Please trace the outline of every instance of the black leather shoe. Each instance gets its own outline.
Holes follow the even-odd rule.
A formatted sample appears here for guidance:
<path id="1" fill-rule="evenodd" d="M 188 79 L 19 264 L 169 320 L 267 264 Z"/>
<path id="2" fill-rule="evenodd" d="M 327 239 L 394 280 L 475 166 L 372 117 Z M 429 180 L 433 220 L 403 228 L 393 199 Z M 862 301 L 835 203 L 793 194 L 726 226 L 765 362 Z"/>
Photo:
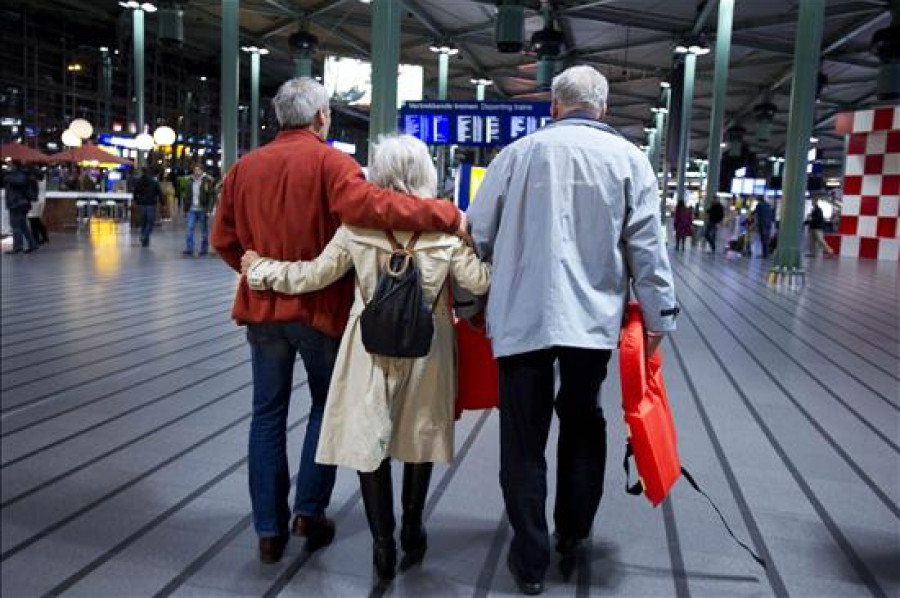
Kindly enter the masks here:
<path id="1" fill-rule="evenodd" d="M 528 581 L 523 578 L 515 566 L 512 559 L 512 554 L 508 553 L 507 564 L 511 574 L 520 592 L 526 595 L 538 595 L 542 593 L 544 589 L 544 585 L 542 581 Z"/>
<path id="2" fill-rule="evenodd" d="M 306 538 L 305 551 L 312 552 L 329 545 L 333 541 L 335 534 L 335 525 L 333 521 L 323 516 L 315 516 L 317 517 L 297 515 L 294 519 L 292 527 L 293 535 Z"/>
<path id="3" fill-rule="evenodd" d="M 284 553 L 289 538 L 288 534 L 283 536 L 267 537 L 259 538 L 259 557 L 261 562 L 267 564 L 272 564 L 280 561 Z"/>
<path id="4" fill-rule="evenodd" d="M 577 552 L 579 541 L 563 536 L 556 534 L 556 550 L 560 555 L 559 569 L 564 579 L 567 581 L 569 580 L 576 567 L 577 561 Z"/>

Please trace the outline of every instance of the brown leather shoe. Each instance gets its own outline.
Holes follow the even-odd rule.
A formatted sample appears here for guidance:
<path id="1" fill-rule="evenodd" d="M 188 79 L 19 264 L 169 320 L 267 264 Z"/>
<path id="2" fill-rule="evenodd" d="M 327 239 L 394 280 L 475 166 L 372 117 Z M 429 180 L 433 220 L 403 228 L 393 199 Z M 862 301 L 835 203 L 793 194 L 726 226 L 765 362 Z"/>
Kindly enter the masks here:
<path id="1" fill-rule="evenodd" d="M 306 538 L 305 550 L 309 552 L 313 552 L 328 545 L 333 541 L 335 534 L 335 525 L 333 521 L 323 516 L 318 516 L 314 517 L 298 515 L 294 519 L 292 527 L 293 535 Z"/>
<path id="2" fill-rule="evenodd" d="M 288 534 L 283 536 L 267 537 L 259 538 L 259 555 L 261 563 L 270 564 L 279 562 L 283 555 L 289 538 Z"/>

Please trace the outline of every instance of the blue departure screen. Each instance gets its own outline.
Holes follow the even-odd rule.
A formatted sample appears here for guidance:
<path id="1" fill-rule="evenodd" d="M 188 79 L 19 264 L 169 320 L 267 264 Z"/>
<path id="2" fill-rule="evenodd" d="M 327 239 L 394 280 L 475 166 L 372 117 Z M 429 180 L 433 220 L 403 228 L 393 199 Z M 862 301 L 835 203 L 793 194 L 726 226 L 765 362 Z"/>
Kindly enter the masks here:
<path id="1" fill-rule="evenodd" d="M 414 136 L 429 144 L 438 145 L 491 146 L 506 145 L 539 129 L 550 120 L 549 102 L 495 102 L 422 101 L 406 103 L 401 110 L 401 128 L 404 133 Z"/>

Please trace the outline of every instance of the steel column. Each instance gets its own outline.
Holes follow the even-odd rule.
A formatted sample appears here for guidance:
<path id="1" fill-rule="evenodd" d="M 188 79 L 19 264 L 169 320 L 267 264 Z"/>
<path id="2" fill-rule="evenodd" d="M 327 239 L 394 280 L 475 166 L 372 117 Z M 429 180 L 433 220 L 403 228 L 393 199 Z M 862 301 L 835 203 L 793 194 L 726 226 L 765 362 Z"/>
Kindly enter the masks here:
<path id="1" fill-rule="evenodd" d="M 689 159 L 689 153 L 691 126 L 693 94 L 696 63 L 697 56 L 692 52 L 684 54 L 684 85 L 679 139 L 678 170 L 676 196 L 677 200 L 685 200 L 686 171 Z"/>
<path id="2" fill-rule="evenodd" d="M 800 3 L 795 45 L 796 50 L 794 59 L 789 121 L 787 134 L 783 188 L 783 198 L 777 248 L 774 260 L 775 269 L 802 269 L 801 254 L 807 172 L 807 156 L 813 124 L 816 92 L 825 6 L 825 0 L 806 0 Z"/>
<path id="3" fill-rule="evenodd" d="M 478 83 L 476 86 L 476 100 L 480 101 L 484 101 L 485 95 L 486 85 L 483 83 Z"/>
<path id="4" fill-rule="evenodd" d="M 145 133 L 144 94 L 144 84 L 145 42 L 144 11 L 138 8 L 133 10 L 132 14 L 133 26 L 133 51 L 134 73 L 134 92 L 136 100 L 135 111 L 135 121 L 137 134 Z M 137 166 L 144 166 L 145 156 L 145 151 L 137 151 Z"/>
<path id="5" fill-rule="evenodd" d="M 441 51 L 438 55 L 439 68 L 438 79 L 438 99 L 445 100 L 447 96 L 447 86 L 449 67 L 449 54 Z"/>
<path id="6" fill-rule="evenodd" d="M 312 78 L 312 57 L 308 52 L 294 54 L 294 61 L 294 75 L 298 78 Z"/>
<path id="7" fill-rule="evenodd" d="M 660 185 L 661 189 L 660 210 L 661 221 L 665 224 L 666 216 L 666 200 L 668 196 L 668 187 L 670 168 L 669 162 L 668 147 L 669 143 L 668 136 L 672 91 L 671 86 L 664 87 L 663 94 L 665 106 L 665 112 L 657 112 L 658 129 L 660 137 L 660 151 L 662 174 L 658 175 L 661 179 Z M 658 169 L 661 165 L 657 164 L 653 166 Z M 662 231 L 666 231 L 665 225 Z"/>
<path id="8" fill-rule="evenodd" d="M 260 53 L 254 50 L 251 54 L 251 111 L 250 126 L 251 130 L 250 139 L 250 148 L 255 149 L 259 144 L 259 91 L 260 69 Z"/>
<path id="9" fill-rule="evenodd" d="M 713 100 L 710 118 L 710 129 L 708 154 L 709 166 L 705 203 L 707 207 L 711 204 L 719 189 L 721 165 L 721 149 L 723 120 L 726 97 L 734 7 L 734 0 L 720 0 L 719 5 L 718 25 L 716 33 L 715 68 L 713 87 Z"/>
<path id="10" fill-rule="evenodd" d="M 373 26 L 371 39 L 372 73 L 372 102 L 369 135 L 370 143 L 375 141 L 379 135 L 396 132 L 397 126 L 397 84 L 401 33 L 400 29 L 401 3 L 396 0 L 372 0 Z"/>
<path id="11" fill-rule="evenodd" d="M 220 115 L 221 137 L 221 172 L 225 174 L 237 160 L 238 134 L 238 96 L 239 82 L 238 78 L 239 68 L 238 46 L 239 42 L 239 0 L 222 0 L 221 7 L 221 86 Z"/>

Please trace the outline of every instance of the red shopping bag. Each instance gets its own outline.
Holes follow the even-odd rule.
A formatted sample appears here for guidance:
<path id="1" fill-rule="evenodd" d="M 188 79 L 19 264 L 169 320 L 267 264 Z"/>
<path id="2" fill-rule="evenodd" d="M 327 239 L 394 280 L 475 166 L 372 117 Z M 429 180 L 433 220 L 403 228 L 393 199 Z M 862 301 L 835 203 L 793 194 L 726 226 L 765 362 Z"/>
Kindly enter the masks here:
<path id="1" fill-rule="evenodd" d="M 649 360 L 645 359 L 644 327 L 638 302 L 630 302 L 627 307 L 625 324 L 623 328 L 620 347 L 620 370 L 624 418 L 629 430 L 629 437 L 625 460 L 625 469 L 629 472 L 629 457 L 633 454 L 640 479 L 635 485 L 629 486 L 628 491 L 633 494 L 644 493 L 654 506 L 659 506 L 682 473 L 677 447 L 677 434 L 661 371 L 662 361 L 661 351 L 657 350 Z"/>
<path id="2" fill-rule="evenodd" d="M 455 325 L 457 340 L 458 387 L 456 405 L 456 417 L 459 418 L 463 410 L 472 410 L 496 408 L 499 406 L 499 367 L 493 356 L 490 340 L 482 332 L 475 328 L 467 320 L 458 320 Z"/>

